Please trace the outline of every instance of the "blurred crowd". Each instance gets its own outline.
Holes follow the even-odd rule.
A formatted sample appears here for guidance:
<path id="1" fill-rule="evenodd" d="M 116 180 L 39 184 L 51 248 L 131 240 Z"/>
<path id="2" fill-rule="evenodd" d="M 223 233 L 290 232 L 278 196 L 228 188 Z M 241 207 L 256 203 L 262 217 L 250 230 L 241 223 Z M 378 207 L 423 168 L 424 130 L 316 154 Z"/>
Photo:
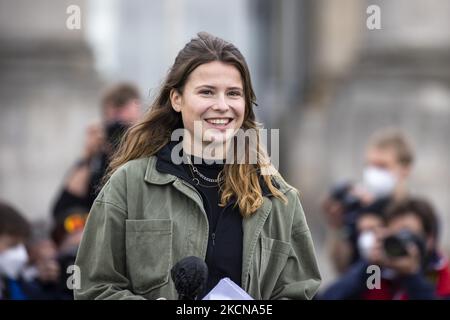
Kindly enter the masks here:
<path id="1" fill-rule="evenodd" d="M 322 290 L 316 299 L 431 299 L 450 298 L 450 270 L 447 257 L 439 250 L 439 222 L 432 203 L 425 199 L 409 193 L 407 182 L 413 168 L 415 156 L 410 142 L 403 132 L 395 129 L 384 129 L 375 133 L 367 144 L 365 169 L 360 182 L 344 181 L 333 186 L 323 202 L 323 209 L 328 226 L 328 238 L 330 258 L 339 276 L 336 281 Z M 138 91 L 133 85 L 124 83 L 115 86 L 106 92 L 102 100 L 102 122 L 88 125 L 83 150 L 63 181 L 63 187 L 55 197 L 51 218 L 51 224 L 41 223 L 30 224 L 21 213 L 7 203 L 0 202 L 0 299 L 59 299 L 63 300 L 74 299 L 69 284 L 71 274 L 68 269 L 74 262 L 84 226 L 91 206 L 102 185 L 108 162 L 125 130 L 137 121 L 141 114 L 140 96 Z"/>
<path id="2" fill-rule="evenodd" d="M 29 223 L 23 214 L 9 204 L 0 201 L 0 299 L 23 300 L 41 300 L 45 299 L 60 300 L 70 300 L 74 298 L 70 285 L 77 281 L 70 277 L 77 276 L 71 267 L 74 263 L 78 247 L 89 211 L 103 183 L 102 179 L 107 169 L 109 159 L 126 129 L 137 121 L 141 114 L 140 96 L 136 86 L 126 83 L 121 83 L 109 89 L 104 95 L 101 102 L 102 110 L 102 122 L 88 124 L 83 151 L 64 179 L 62 189 L 55 197 L 50 223 L 45 222 Z"/>
<path id="3" fill-rule="evenodd" d="M 365 168 L 360 182 L 344 181 L 333 186 L 323 203 L 323 208 L 328 226 L 328 247 L 331 260 L 339 276 L 335 282 L 323 290 L 317 298 L 337 300 L 346 299 L 370 299 L 399 300 L 418 299 L 425 300 L 450 298 L 450 271 L 448 259 L 439 248 L 439 221 L 432 203 L 419 195 L 410 194 L 407 183 L 413 169 L 415 155 L 410 141 L 404 133 L 394 128 L 387 128 L 374 133 L 367 145 L 365 157 Z"/>

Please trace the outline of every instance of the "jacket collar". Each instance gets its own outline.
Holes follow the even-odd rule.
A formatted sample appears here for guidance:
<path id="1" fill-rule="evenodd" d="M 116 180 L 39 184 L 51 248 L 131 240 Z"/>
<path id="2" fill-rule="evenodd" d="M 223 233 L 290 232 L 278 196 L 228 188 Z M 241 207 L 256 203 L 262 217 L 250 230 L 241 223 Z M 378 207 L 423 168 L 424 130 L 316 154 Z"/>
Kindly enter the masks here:
<path id="1" fill-rule="evenodd" d="M 149 158 L 145 174 L 144 176 L 144 180 L 152 184 L 161 185 L 168 184 L 173 182 L 176 180 L 176 176 L 175 176 L 171 174 L 160 172 L 156 169 L 158 158 L 153 156 L 151 157 L 149 157 Z"/>

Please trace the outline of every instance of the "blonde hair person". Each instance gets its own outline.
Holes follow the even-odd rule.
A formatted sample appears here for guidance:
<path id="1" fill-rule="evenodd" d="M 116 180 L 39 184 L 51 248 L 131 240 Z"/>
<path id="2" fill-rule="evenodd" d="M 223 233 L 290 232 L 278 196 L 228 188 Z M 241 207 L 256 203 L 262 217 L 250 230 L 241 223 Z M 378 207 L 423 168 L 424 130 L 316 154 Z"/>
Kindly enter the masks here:
<path id="1" fill-rule="evenodd" d="M 245 154 L 257 154 L 256 161 L 239 161 L 239 154 L 230 151 L 230 141 L 235 141 L 237 130 L 259 130 L 253 109 L 256 100 L 251 82 L 249 69 L 240 51 L 232 44 L 207 33 L 198 33 L 179 53 L 151 107 L 139 122 L 128 130 L 111 162 L 106 181 L 90 212 L 76 261 L 81 271 L 81 288 L 75 290 L 75 299 L 177 299 L 177 293 L 170 277 L 170 269 L 184 257 L 195 256 L 204 260 L 209 269 L 207 282 L 199 299 L 215 286 L 221 278 L 228 277 L 256 299 L 311 299 L 319 288 L 320 278 L 310 233 L 296 189 L 287 184 L 277 171 L 264 171 L 268 166 L 265 152 L 258 138 L 252 143 L 244 143 Z M 182 142 L 173 141 L 173 133 L 183 129 Z M 203 150 L 211 145 L 215 146 L 215 154 L 206 155 Z M 174 154 L 184 160 L 180 165 L 174 160 Z M 196 132 L 198 124 L 201 130 Z"/>

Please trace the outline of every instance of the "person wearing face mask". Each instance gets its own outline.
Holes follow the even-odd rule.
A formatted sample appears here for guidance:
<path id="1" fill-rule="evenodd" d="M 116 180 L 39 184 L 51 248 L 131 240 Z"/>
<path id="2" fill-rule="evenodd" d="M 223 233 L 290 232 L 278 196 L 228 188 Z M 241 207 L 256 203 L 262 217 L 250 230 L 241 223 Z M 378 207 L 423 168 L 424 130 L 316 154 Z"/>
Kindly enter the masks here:
<path id="1" fill-rule="evenodd" d="M 390 197 L 396 200 L 402 200 L 408 195 L 407 182 L 414 160 L 414 153 L 411 143 L 405 135 L 398 129 L 391 128 L 389 129 L 384 129 L 374 134 L 369 144 L 366 154 L 366 166 L 364 170 L 362 182 L 360 186 L 360 190 L 354 190 L 355 194 L 359 196 L 364 203 L 372 202 L 385 197 Z M 360 196 L 358 192 L 361 192 Z"/>
<path id="2" fill-rule="evenodd" d="M 378 204 L 373 204 L 361 210 L 355 222 L 357 238 L 356 245 L 356 250 L 358 250 L 359 259 L 350 266 L 347 271 L 342 274 L 335 283 L 319 293 L 317 299 L 322 300 L 357 299 L 359 291 L 363 285 L 366 270 L 368 265 L 367 261 L 370 257 L 375 247 L 381 247 L 381 236 L 385 233 L 386 223 L 384 216 L 385 207 Z"/>
<path id="3" fill-rule="evenodd" d="M 382 226 L 372 221 L 372 228 L 362 231 L 359 243 L 361 252 L 359 261 L 354 264 L 337 282 L 332 285 L 321 295 L 321 299 L 361 299 L 372 300 L 376 299 L 391 300 L 401 299 L 399 300 L 418 299 L 422 300 L 443 299 L 450 299 L 450 270 L 448 258 L 443 255 L 439 250 L 437 242 L 438 238 L 438 222 L 432 207 L 427 201 L 419 198 L 411 198 L 392 204 L 386 212 L 386 229 L 377 229 Z M 379 287 L 368 289 L 367 280 L 371 274 L 367 273 L 367 269 L 371 264 L 381 268 Z M 364 224 L 366 228 L 370 223 L 358 221 L 359 228 Z M 373 232 L 371 238 L 368 232 Z"/>
<path id="4" fill-rule="evenodd" d="M 356 261 L 360 257 L 357 248 L 355 222 L 359 214 L 369 206 L 374 205 L 381 208 L 385 208 L 392 202 L 400 201 L 408 195 L 407 183 L 414 161 L 414 153 L 411 143 L 401 130 L 393 128 L 386 128 L 374 133 L 369 141 L 365 157 L 365 167 L 362 173 L 361 181 L 356 183 L 348 182 L 336 185 L 323 203 L 323 209 L 331 232 L 330 247 L 331 258 L 338 272 L 342 273 L 346 271 L 350 264 Z"/>
<path id="5" fill-rule="evenodd" d="M 113 154 L 124 132 L 139 119 L 141 113 L 140 106 L 140 96 L 137 88 L 130 84 L 126 83 L 120 83 L 109 89 L 104 95 L 102 101 L 102 124 L 93 123 L 87 127 L 85 144 L 83 152 L 79 159 L 65 180 L 64 185 L 57 198 L 54 204 L 53 211 L 53 216 L 57 220 L 59 215 L 64 215 L 65 212 L 74 208 L 83 208 L 88 212 L 98 193 L 100 185 L 109 161 L 109 157 Z"/>
<path id="6" fill-rule="evenodd" d="M 0 202 L 0 300 L 10 299 L 13 300 L 20 300 L 27 299 L 27 296 L 22 279 L 22 273 L 28 261 L 28 255 L 25 246 L 25 242 L 30 233 L 30 228 L 28 223 L 22 215 L 9 205 Z"/>

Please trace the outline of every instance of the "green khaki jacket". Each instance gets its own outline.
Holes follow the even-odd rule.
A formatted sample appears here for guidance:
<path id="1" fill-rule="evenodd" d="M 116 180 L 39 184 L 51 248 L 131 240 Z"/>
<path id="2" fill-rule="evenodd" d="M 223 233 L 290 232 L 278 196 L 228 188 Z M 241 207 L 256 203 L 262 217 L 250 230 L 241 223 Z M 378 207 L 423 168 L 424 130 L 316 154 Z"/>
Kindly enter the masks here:
<path id="1" fill-rule="evenodd" d="M 205 258 L 208 238 L 208 222 L 200 194 L 191 185 L 175 176 L 157 171 L 155 167 L 157 158 L 153 156 L 128 162 L 116 171 L 100 192 L 90 212 L 75 263 L 80 269 L 81 280 L 79 289 L 74 290 L 76 299 L 177 299 L 178 295 L 170 276 L 170 270 L 175 263 L 187 256 L 196 256 Z M 279 189 L 288 197 L 288 205 L 274 197 L 264 197 L 263 205 L 249 218 L 243 218 L 243 249 L 242 282 L 238 284 L 255 299 L 311 299 L 318 289 L 321 279 L 317 265 L 311 237 L 296 189 L 277 178 Z"/>

